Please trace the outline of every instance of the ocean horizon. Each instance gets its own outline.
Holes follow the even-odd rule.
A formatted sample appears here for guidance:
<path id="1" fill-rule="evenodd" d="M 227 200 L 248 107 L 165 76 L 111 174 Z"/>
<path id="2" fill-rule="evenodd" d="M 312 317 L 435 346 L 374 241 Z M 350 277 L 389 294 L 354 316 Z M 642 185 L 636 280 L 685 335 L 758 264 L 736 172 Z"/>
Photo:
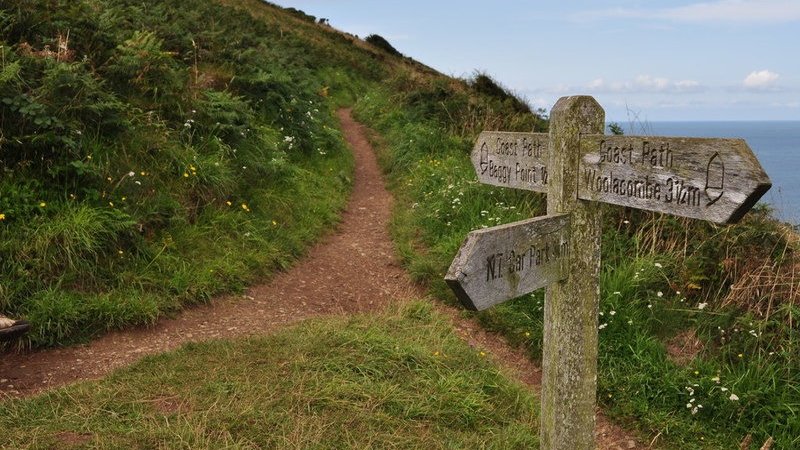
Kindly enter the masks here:
<path id="1" fill-rule="evenodd" d="M 650 135 L 700 137 L 743 138 L 754 152 L 773 184 L 772 188 L 763 196 L 760 202 L 767 203 L 774 209 L 776 218 L 796 225 L 800 224 L 800 121 L 796 120 L 779 121 L 688 121 L 618 122 L 626 135 Z"/>

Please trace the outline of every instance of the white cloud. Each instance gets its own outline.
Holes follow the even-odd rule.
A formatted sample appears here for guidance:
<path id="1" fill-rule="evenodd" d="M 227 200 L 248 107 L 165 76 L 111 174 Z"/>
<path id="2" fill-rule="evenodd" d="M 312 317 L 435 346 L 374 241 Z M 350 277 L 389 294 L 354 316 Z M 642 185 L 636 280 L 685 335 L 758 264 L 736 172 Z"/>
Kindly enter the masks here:
<path id="1" fill-rule="evenodd" d="M 705 89 L 698 81 L 692 80 L 685 80 L 673 81 L 664 77 L 656 77 L 646 74 L 637 75 L 631 80 L 609 82 L 601 78 L 594 79 L 581 88 L 596 93 L 678 93 L 697 92 Z M 576 89 L 570 89 L 570 91 L 576 91 Z"/>
<path id="2" fill-rule="evenodd" d="M 676 90 L 684 92 L 701 90 L 703 88 L 698 81 L 692 80 L 682 80 L 674 83 Z"/>
<path id="3" fill-rule="evenodd" d="M 592 89 L 598 89 L 604 87 L 605 83 L 603 78 L 598 78 L 588 83 L 587 88 Z"/>
<path id="4" fill-rule="evenodd" d="M 573 17 L 579 20 L 599 20 L 612 18 L 631 19 L 651 19 L 681 22 L 722 23 L 780 23 L 800 21 L 800 3 L 796 0 L 716 0 L 718 1 L 702 2 L 677 7 L 656 9 L 640 9 L 620 8 L 601 10 L 584 11 Z"/>
<path id="5" fill-rule="evenodd" d="M 653 77 L 649 75 L 638 75 L 634 80 L 634 85 L 645 90 L 654 91 L 663 91 L 670 88 L 671 84 L 669 80 L 665 78 L 661 77 Z"/>
<path id="6" fill-rule="evenodd" d="M 780 75 L 765 69 L 760 71 L 754 71 L 747 75 L 743 81 L 744 87 L 749 89 L 762 90 L 774 88 Z"/>

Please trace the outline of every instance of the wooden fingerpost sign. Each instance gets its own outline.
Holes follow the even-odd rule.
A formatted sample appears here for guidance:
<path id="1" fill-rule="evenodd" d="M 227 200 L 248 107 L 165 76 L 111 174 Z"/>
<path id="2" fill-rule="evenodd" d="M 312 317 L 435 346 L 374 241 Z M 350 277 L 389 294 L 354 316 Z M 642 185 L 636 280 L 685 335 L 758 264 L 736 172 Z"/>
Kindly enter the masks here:
<path id="1" fill-rule="evenodd" d="M 480 183 L 547 193 L 547 216 L 470 232 L 444 278 L 465 307 L 479 311 L 546 286 L 545 305 L 540 437 L 543 450 L 586 450 L 595 448 L 594 438 L 597 373 L 599 285 L 601 227 L 600 202 L 724 223 L 736 223 L 772 185 L 747 144 L 741 139 L 709 139 L 665 137 L 603 136 L 604 111 L 591 96 L 562 97 L 551 110 L 549 133 L 482 132 L 470 155 Z"/>

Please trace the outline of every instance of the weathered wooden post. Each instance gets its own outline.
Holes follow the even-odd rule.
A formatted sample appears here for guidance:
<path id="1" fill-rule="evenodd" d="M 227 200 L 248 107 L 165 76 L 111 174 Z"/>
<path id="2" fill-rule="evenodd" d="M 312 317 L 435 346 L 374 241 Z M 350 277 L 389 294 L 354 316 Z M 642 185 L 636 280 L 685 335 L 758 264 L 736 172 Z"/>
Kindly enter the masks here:
<path id="1" fill-rule="evenodd" d="M 470 232 L 444 278 L 467 309 L 480 310 L 547 286 L 545 304 L 541 428 L 541 448 L 545 450 L 586 450 L 594 448 L 595 404 L 597 373 L 599 281 L 601 225 L 599 202 L 725 223 L 736 223 L 772 185 L 747 144 L 740 139 L 621 136 L 603 136 L 604 111 L 591 96 L 562 97 L 551 111 L 550 134 L 483 131 L 470 155 L 480 183 L 547 193 L 547 215 Z"/>
<path id="2" fill-rule="evenodd" d="M 594 417 L 597 377 L 599 280 L 601 227 L 600 205 L 596 202 L 578 200 L 577 192 L 579 179 L 580 145 L 581 135 L 602 134 L 604 126 L 604 111 L 591 96 L 574 96 L 560 99 L 552 109 L 550 119 L 550 145 L 547 208 L 548 215 L 567 213 L 571 215 L 571 232 L 568 238 L 570 253 L 564 280 L 548 285 L 544 311 L 544 332 L 540 438 L 542 449 L 566 449 L 581 450 L 594 448 Z"/>

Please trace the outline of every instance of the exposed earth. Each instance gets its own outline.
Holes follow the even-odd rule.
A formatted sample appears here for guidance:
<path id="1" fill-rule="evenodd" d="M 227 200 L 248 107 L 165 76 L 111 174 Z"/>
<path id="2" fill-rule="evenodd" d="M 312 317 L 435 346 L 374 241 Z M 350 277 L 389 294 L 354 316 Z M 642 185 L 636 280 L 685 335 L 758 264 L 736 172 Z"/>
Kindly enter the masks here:
<path id="1" fill-rule="evenodd" d="M 380 309 L 392 303 L 425 297 L 425 291 L 412 283 L 395 256 L 388 228 L 393 199 L 386 188 L 365 128 L 352 119 L 348 109 L 338 113 L 344 135 L 355 155 L 356 167 L 352 194 L 339 226 L 310 249 L 307 255 L 289 270 L 278 274 L 265 284 L 252 287 L 244 295 L 219 298 L 207 305 L 187 309 L 176 318 L 160 320 L 154 327 L 112 332 L 85 345 L 17 354 L 3 354 L 0 363 L 0 397 L 26 396 L 81 380 L 97 379 L 120 367 L 131 364 L 145 355 L 172 350 L 185 343 L 218 338 L 233 338 L 270 332 L 308 318 L 325 315 L 350 314 Z M 438 309 L 450 317 L 458 334 L 473 347 L 480 348 L 507 370 L 509 374 L 538 391 L 541 381 L 540 370 L 520 349 L 511 347 L 501 336 L 484 331 L 473 321 L 461 317 L 458 310 L 437 303 Z M 598 449 L 637 449 L 650 448 L 632 434 L 611 423 L 598 411 L 596 433 Z"/>

